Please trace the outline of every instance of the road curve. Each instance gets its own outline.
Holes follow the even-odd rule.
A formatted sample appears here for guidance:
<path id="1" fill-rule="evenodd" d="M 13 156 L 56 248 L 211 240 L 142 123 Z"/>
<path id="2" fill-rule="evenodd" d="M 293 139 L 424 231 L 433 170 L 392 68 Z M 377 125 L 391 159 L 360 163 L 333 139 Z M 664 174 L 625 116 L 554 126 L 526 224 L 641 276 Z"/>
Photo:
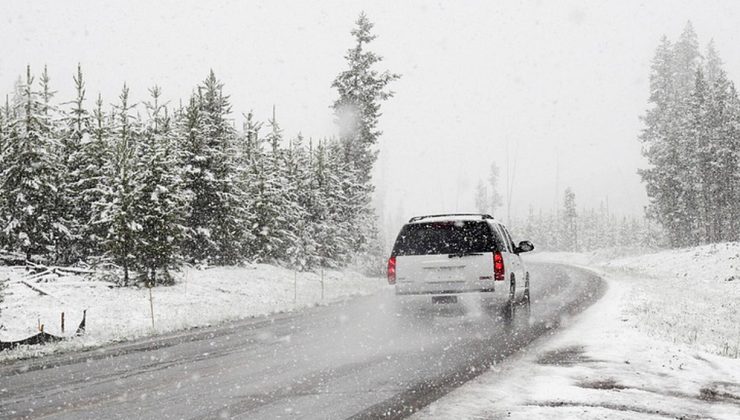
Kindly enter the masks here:
<path id="1" fill-rule="evenodd" d="M 500 300 L 468 295 L 456 304 L 432 305 L 429 298 L 397 298 L 390 291 L 304 311 L 236 322 L 223 326 L 182 332 L 93 350 L 0 365 L 0 418 L 9 418 L 266 418 L 401 418 L 411 414 L 524 347 L 537 338 L 556 330 L 562 318 L 581 311 L 602 296 L 606 284 L 596 275 L 583 269 L 551 264 L 531 264 L 531 306 L 519 305 L 513 317 Z"/>

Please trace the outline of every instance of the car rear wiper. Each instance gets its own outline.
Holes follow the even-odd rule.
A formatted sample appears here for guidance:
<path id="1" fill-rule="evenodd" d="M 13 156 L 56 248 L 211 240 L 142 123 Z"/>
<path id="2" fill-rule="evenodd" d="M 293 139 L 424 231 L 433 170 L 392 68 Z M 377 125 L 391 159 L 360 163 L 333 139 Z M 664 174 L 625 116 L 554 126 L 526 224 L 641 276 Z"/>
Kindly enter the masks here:
<path id="1" fill-rule="evenodd" d="M 467 256 L 474 256 L 483 255 L 483 253 L 479 252 L 462 252 L 458 253 L 449 254 L 447 258 L 459 258 Z"/>

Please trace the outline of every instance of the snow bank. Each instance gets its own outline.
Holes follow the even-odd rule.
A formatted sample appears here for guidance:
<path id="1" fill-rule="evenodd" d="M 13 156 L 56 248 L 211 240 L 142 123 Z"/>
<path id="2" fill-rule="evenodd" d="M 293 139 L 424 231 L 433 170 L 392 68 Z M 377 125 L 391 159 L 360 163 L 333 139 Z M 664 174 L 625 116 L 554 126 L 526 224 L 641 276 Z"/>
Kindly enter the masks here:
<path id="1" fill-rule="evenodd" d="M 692 248 L 665 251 L 653 254 L 620 259 L 604 264 L 603 268 L 611 272 L 622 273 L 642 280 L 634 282 L 625 310 L 626 315 L 630 316 L 643 332 L 668 341 L 687 344 L 694 348 L 717 354 L 736 358 L 740 357 L 740 243 L 723 243 Z"/>
<path id="2" fill-rule="evenodd" d="M 419 412 L 415 418 L 490 418 L 545 419 L 597 418 L 620 419 L 694 418 L 740 419 L 740 317 L 738 313 L 740 298 L 740 243 L 728 243 L 621 258 L 600 264 L 598 269 L 609 284 L 609 289 L 602 300 L 574 319 L 570 327 L 550 339 L 544 338 L 516 358 L 496 367 Z M 542 254 L 533 257 L 540 260 L 589 265 L 603 258 L 593 254 Z"/>
<path id="3" fill-rule="evenodd" d="M 32 281 L 28 283 L 48 294 L 42 295 L 20 282 L 27 274 L 21 269 L 0 266 L 0 278 L 9 278 L 10 282 L 0 317 L 0 324 L 5 326 L 0 332 L 0 340 L 12 341 L 37 333 L 39 322 L 47 333 L 62 335 L 72 334 L 82 318 L 82 310 L 87 309 L 86 335 L 68 341 L 42 346 L 33 346 L 0 353 L 0 359 L 35 356 L 68 349 L 75 349 L 187 328 L 210 325 L 237 319 L 285 311 L 372 293 L 384 287 L 386 283 L 383 279 L 368 278 L 351 271 L 327 271 L 324 276 L 324 297 L 322 301 L 321 275 L 313 273 L 298 273 L 279 267 L 261 264 L 250 267 L 219 267 L 202 270 L 188 269 L 178 274 L 178 283 L 170 287 L 156 287 L 151 290 L 154 316 L 154 328 L 152 323 L 148 288 L 115 288 L 109 283 L 70 276 L 39 283 Z M 61 332 L 61 312 L 65 313 L 65 334 Z"/>

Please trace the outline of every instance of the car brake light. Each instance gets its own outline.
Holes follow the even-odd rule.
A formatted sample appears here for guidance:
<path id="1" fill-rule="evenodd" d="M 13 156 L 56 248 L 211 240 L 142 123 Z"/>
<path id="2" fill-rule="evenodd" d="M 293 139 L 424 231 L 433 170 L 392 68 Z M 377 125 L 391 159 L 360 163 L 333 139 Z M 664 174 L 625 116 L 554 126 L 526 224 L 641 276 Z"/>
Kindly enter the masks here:
<path id="1" fill-rule="evenodd" d="M 387 277 L 388 283 L 393 286 L 396 282 L 396 258 L 397 257 L 393 256 L 389 258 L 387 268 Z"/>
<path id="2" fill-rule="evenodd" d="M 494 276 L 494 280 L 501 281 L 505 280 L 504 265 L 504 261 L 501 253 L 497 251 L 493 253 Z"/>

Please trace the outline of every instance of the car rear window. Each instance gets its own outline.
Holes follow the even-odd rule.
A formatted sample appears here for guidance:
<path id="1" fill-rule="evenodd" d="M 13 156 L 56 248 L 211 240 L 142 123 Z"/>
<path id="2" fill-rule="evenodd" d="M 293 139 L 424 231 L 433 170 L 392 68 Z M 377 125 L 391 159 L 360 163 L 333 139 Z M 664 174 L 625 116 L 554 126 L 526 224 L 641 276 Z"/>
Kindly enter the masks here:
<path id="1" fill-rule="evenodd" d="M 491 252 L 494 247 L 494 241 L 490 228 L 486 222 L 474 221 L 458 221 L 454 222 L 437 222 L 408 224 L 403 227 L 396 240 L 392 254 L 396 256 L 438 254 L 450 254 L 484 252 Z"/>

